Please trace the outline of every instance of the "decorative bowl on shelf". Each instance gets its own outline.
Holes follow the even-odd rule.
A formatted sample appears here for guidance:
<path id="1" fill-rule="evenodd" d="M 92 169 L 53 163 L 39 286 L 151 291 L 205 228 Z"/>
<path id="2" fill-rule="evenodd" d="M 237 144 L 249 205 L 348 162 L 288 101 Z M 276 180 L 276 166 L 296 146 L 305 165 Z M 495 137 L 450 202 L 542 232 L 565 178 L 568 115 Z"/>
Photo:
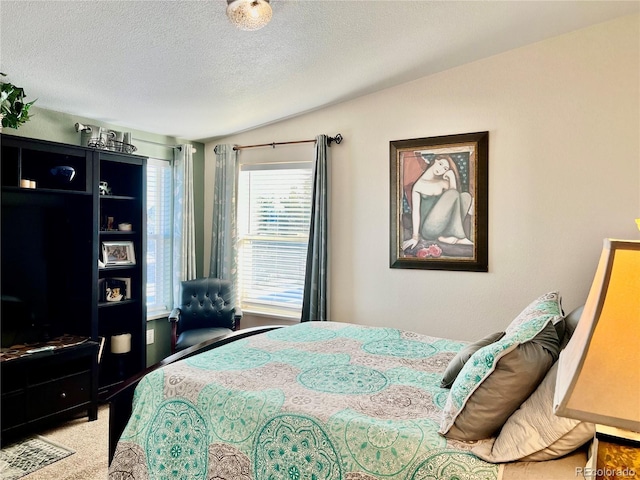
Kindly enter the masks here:
<path id="1" fill-rule="evenodd" d="M 131 231 L 132 229 L 132 225 L 129 223 L 122 223 L 118 224 L 118 230 L 121 231 Z"/>
<path id="2" fill-rule="evenodd" d="M 70 166 L 56 166 L 51 168 L 50 172 L 53 177 L 60 181 L 65 182 L 71 182 L 75 176 L 76 173 L 74 168 Z"/>

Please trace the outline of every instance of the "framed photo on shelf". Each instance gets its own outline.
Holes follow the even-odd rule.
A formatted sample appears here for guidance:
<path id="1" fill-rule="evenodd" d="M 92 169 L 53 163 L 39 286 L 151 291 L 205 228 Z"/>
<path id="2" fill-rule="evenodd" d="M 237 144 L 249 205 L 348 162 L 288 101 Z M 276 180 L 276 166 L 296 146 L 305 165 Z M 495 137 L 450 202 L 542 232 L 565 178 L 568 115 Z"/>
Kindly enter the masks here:
<path id="1" fill-rule="evenodd" d="M 390 268 L 470 271 L 486 272 L 488 268 L 488 132 L 473 133 L 390 141 Z"/>
<path id="2" fill-rule="evenodd" d="M 106 278 L 104 282 L 104 302 L 117 302 L 129 299 L 131 298 L 131 278 Z"/>
<path id="3" fill-rule="evenodd" d="M 106 241 L 102 243 L 102 261 L 106 266 L 125 265 L 133 265 L 136 263 L 135 258 L 134 246 L 132 241 Z"/>

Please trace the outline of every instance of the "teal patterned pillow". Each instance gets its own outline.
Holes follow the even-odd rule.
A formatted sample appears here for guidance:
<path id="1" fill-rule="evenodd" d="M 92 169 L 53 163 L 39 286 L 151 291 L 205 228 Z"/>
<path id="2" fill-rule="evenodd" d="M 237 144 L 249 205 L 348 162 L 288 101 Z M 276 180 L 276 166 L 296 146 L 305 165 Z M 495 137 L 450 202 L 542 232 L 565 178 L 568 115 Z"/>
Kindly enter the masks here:
<path id="1" fill-rule="evenodd" d="M 523 329 L 527 329 L 527 322 L 536 322 L 540 316 L 548 316 L 548 320 L 555 324 L 564 320 L 563 311 L 561 305 L 561 299 L 558 292 L 554 291 L 541 296 L 535 300 L 518 315 L 505 330 L 507 336 L 513 333 L 516 333 Z"/>
<path id="2" fill-rule="evenodd" d="M 439 431 L 443 434 L 447 434 L 473 394 L 495 370 L 499 360 L 533 339 L 544 330 L 549 323 L 557 323 L 562 317 L 562 309 L 558 292 L 550 292 L 536 299 L 518 315 L 506 330 L 506 334 L 502 339 L 483 348 L 474 353 L 464 366 L 452 386 L 444 408 Z M 535 350 L 535 352 L 519 352 L 527 362 L 527 355 L 531 358 L 535 359 L 539 352 L 544 354 L 544 349 L 540 347 L 526 350 Z M 485 413 L 499 409 L 500 405 L 493 404 L 489 406 L 481 405 Z M 543 355 L 546 368 L 551 366 L 552 360 Z M 509 395 L 509 392 L 495 392 L 499 395 Z M 479 421 L 487 420 L 482 417 Z"/>

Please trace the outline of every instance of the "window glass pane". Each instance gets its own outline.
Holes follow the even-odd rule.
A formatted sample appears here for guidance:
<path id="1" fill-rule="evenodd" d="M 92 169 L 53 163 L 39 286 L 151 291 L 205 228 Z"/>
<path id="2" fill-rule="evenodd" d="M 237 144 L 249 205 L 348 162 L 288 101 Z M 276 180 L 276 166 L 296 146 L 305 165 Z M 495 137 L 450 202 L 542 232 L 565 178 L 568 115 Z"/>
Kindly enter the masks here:
<path id="1" fill-rule="evenodd" d="M 149 159 L 147 165 L 147 311 L 149 316 L 168 311 L 172 308 L 171 268 L 172 258 L 172 171 L 170 162 L 161 160 Z"/>
<path id="2" fill-rule="evenodd" d="M 241 169 L 238 188 L 239 276 L 239 295 L 242 310 L 271 314 L 277 314 L 298 317 L 301 311 L 311 206 L 312 182 L 312 164 L 298 164 L 287 167 L 282 164 L 254 166 Z"/>

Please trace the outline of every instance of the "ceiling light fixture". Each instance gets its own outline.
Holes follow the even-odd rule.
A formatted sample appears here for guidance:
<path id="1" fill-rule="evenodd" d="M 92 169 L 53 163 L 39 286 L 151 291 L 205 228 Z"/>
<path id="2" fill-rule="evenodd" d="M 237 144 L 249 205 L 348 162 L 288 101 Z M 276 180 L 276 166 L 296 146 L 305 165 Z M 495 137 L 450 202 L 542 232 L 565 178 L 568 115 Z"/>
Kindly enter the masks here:
<path id="1" fill-rule="evenodd" d="M 265 26 L 272 19 L 272 9 L 268 0 L 227 0 L 228 5 L 226 10 L 229 20 L 238 28 L 242 30 L 249 31 L 257 30 Z"/>

